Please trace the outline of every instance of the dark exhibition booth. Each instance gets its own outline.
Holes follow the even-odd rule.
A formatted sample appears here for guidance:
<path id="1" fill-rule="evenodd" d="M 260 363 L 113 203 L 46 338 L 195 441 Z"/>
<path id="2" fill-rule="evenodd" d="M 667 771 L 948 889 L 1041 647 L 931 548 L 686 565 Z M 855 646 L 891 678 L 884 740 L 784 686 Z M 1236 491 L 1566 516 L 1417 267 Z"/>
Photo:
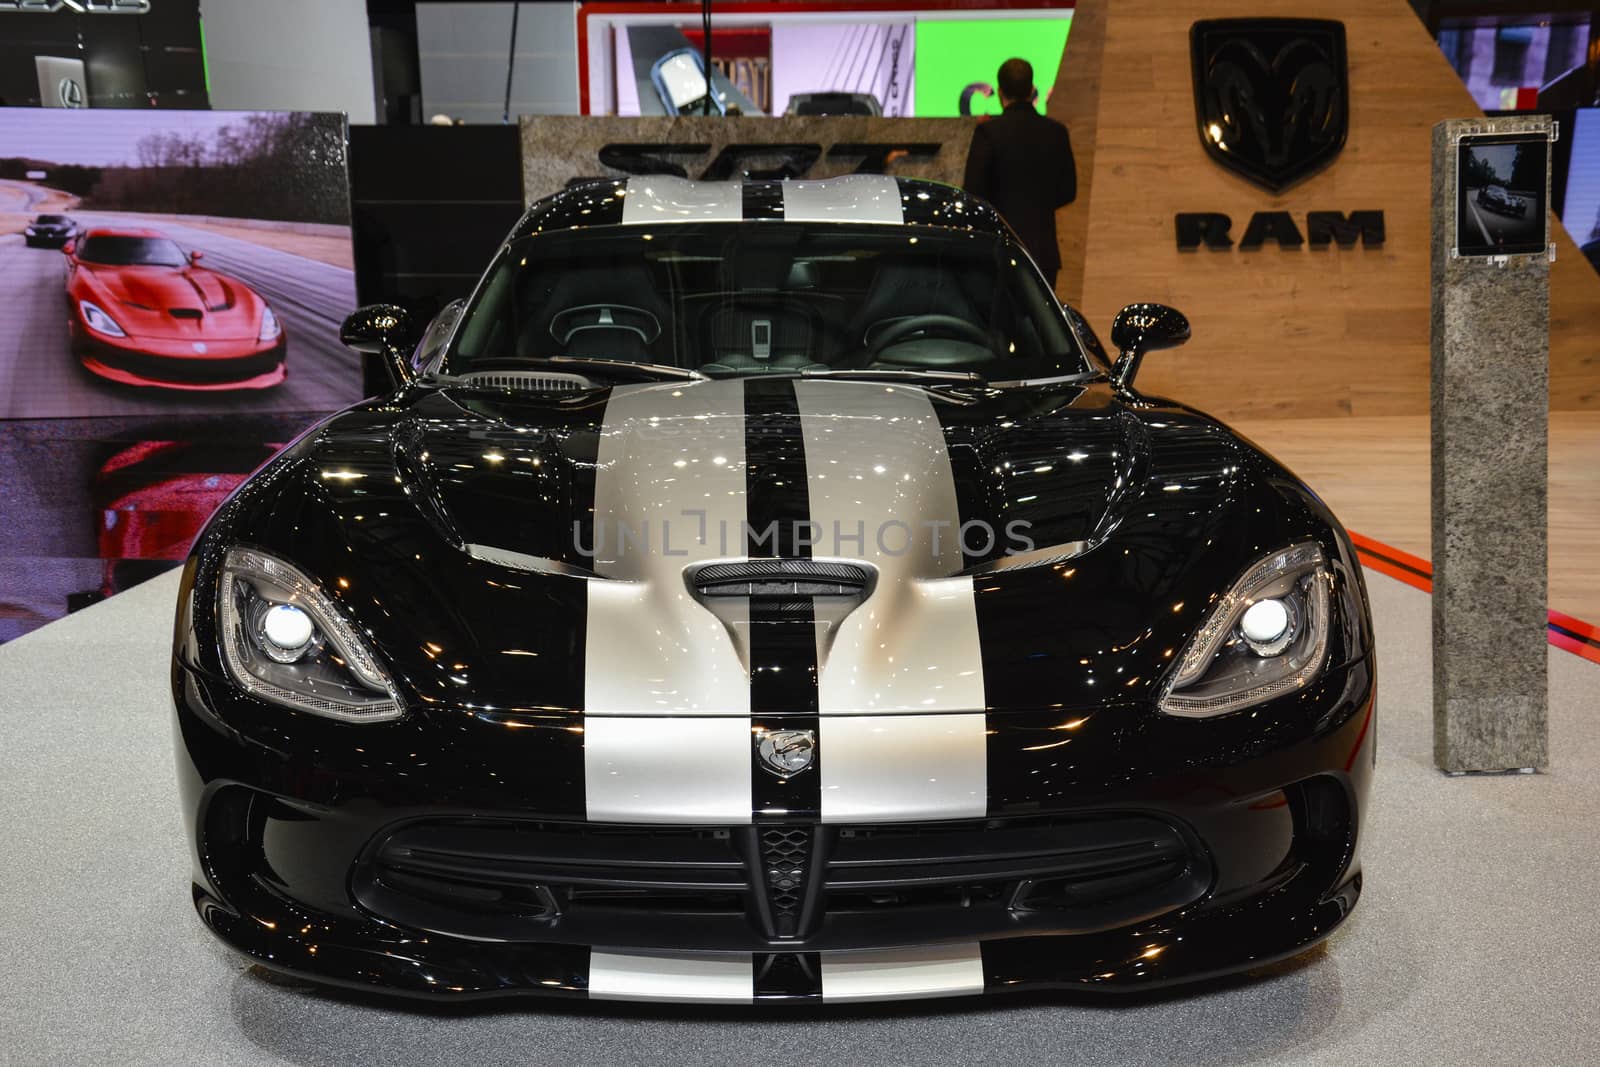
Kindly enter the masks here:
<path id="1" fill-rule="evenodd" d="M 1589 886 L 1600 872 L 1600 225 L 1600 8 L 1487 0 L 671 0 L 0 0 L 0 795 L 0 905 L 11 948 L 0 1059 L 20 1064 L 581 1062 L 1056 1063 L 1600 1063 Z"/>

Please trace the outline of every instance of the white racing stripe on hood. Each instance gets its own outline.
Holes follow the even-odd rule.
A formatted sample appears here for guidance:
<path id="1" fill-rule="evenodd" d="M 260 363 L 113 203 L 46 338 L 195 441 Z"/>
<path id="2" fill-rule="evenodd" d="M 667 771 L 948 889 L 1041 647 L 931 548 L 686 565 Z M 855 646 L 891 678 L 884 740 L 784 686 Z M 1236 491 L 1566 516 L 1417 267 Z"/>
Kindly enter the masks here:
<path id="1" fill-rule="evenodd" d="M 622 217 L 623 224 L 723 221 L 741 222 L 743 216 L 743 186 L 737 182 L 698 182 L 671 176 L 632 177 L 626 184 Z"/>
<path id="2" fill-rule="evenodd" d="M 960 520 L 953 474 L 945 438 L 926 393 L 919 387 L 813 380 L 795 385 L 805 438 L 811 518 L 819 530 L 815 556 L 859 558 L 876 566 L 879 576 L 872 596 L 845 619 L 836 634 L 819 649 L 819 713 L 982 711 L 986 706 L 972 578 L 954 576 L 964 567 L 958 539 Z"/>
<path id="3" fill-rule="evenodd" d="M 861 174 L 843 176 L 821 181 L 786 181 L 781 184 L 785 221 L 900 224 L 904 222 L 902 195 L 897 181 L 890 176 Z"/>
<path id="4" fill-rule="evenodd" d="M 818 634 L 821 808 L 823 822 L 881 822 L 982 817 L 987 812 L 986 703 L 972 578 L 952 576 L 964 566 L 957 538 L 960 521 L 953 474 L 945 438 L 927 394 L 918 387 L 818 381 L 795 386 L 805 435 L 811 518 L 820 530 L 818 555 L 857 557 L 875 565 L 879 578 L 871 596 L 844 619 L 834 634 Z"/>
<path id="5" fill-rule="evenodd" d="M 744 384 L 734 381 L 618 387 L 608 401 L 597 458 L 593 569 L 607 580 L 588 581 L 585 677 L 585 778 L 587 818 L 598 822 L 750 822 L 751 736 L 749 675 L 722 623 L 689 595 L 682 570 L 692 562 L 745 554 Z M 619 538 L 623 523 L 632 531 L 647 530 L 649 548 Z"/>
<path id="6" fill-rule="evenodd" d="M 597 458 L 592 569 L 608 581 L 588 582 L 584 711 L 590 715 L 706 714 L 748 716 L 748 674 L 722 624 L 690 595 L 683 572 L 692 563 L 745 555 L 746 500 L 744 387 L 738 380 L 617 387 L 606 408 Z"/>

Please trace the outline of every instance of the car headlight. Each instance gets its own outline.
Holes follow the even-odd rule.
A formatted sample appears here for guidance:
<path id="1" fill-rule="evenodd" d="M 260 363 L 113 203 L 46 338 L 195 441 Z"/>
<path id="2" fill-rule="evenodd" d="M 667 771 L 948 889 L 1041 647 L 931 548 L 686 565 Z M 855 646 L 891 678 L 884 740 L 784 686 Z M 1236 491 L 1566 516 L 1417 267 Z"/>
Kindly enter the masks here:
<path id="1" fill-rule="evenodd" d="M 1220 600 L 1186 647 L 1160 701 L 1160 710 L 1172 715 L 1196 718 L 1212 717 L 1259 703 L 1307 685 L 1322 671 L 1326 657 L 1330 624 L 1332 573 L 1317 542 L 1305 542 L 1273 553 L 1255 562 Z"/>
<path id="2" fill-rule="evenodd" d="M 251 694 L 280 705 L 347 722 L 368 723 L 396 719 L 403 713 L 394 685 L 376 657 L 318 585 L 293 566 L 255 549 L 236 547 L 227 551 L 222 570 L 219 611 L 224 661 L 233 679 Z"/>
<path id="3" fill-rule="evenodd" d="M 258 337 L 258 341 L 269 341 L 275 339 L 281 332 L 281 325 L 270 307 L 264 306 L 260 329 Z"/>
<path id="4" fill-rule="evenodd" d="M 126 336 L 125 332 L 113 318 L 96 304 L 83 299 L 79 304 L 80 311 L 87 326 L 92 330 L 109 336 L 120 337 Z"/>

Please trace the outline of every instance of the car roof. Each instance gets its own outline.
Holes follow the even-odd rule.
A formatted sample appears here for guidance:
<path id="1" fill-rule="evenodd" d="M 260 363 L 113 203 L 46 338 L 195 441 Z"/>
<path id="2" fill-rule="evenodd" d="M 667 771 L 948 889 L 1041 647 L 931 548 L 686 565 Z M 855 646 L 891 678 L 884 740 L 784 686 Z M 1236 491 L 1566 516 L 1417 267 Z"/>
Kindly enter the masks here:
<path id="1" fill-rule="evenodd" d="M 934 181 L 870 174 L 852 174 L 819 180 L 748 180 L 740 182 L 709 182 L 657 175 L 597 179 L 575 183 L 532 204 L 512 232 L 512 240 L 554 231 L 638 224 L 661 225 L 715 222 L 826 222 L 938 227 L 1010 237 L 1010 230 L 991 204 L 957 187 Z"/>

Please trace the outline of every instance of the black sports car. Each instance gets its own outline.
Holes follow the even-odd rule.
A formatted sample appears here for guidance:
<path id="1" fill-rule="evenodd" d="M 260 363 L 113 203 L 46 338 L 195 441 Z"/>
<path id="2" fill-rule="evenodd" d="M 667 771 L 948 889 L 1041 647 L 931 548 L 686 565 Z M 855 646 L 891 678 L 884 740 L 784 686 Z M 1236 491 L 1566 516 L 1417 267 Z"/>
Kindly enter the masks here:
<path id="1" fill-rule="evenodd" d="M 57 214 L 40 214 L 24 227 L 24 242 L 27 247 L 36 247 L 59 248 L 72 239 L 77 229 L 76 223 L 70 217 Z"/>
<path id="2" fill-rule="evenodd" d="M 1522 218 L 1526 210 L 1526 203 L 1524 199 L 1508 191 L 1502 186 L 1492 184 L 1480 188 L 1476 196 L 1476 201 L 1479 206 L 1498 213 Z"/>
<path id="3" fill-rule="evenodd" d="M 414 345 L 403 310 L 369 307 L 345 323 L 346 343 L 389 359 L 397 388 L 321 422 L 238 489 L 201 534 L 183 575 L 173 670 L 184 806 L 195 851 L 194 898 L 206 926 L 265 966 L 329 983 L 448 998 L 518 993 L 668 1000 L 859 1000 L 1051 988 L 1135 990 L 1252 967 L 1304 950 L 1344 920 L 1362 888 L 1357 846 L 1374 753 L 1374 662 L 1363 580 L 1348 538 L 1319 498 L 1281 465 L 1203 413 L 1135 391 L 1140 356 L 1187 339 L 1184 317 L 1156 304 L 1127 307 L 1113 324 L 1114 366 L 1082 318 L 1059 304 L 992 208 L 947 186 L 866 175 L 822 181 L 703 183 L 651 176 L 579 185 L 532 206 L 466 303 L 447 308 Z"/>

